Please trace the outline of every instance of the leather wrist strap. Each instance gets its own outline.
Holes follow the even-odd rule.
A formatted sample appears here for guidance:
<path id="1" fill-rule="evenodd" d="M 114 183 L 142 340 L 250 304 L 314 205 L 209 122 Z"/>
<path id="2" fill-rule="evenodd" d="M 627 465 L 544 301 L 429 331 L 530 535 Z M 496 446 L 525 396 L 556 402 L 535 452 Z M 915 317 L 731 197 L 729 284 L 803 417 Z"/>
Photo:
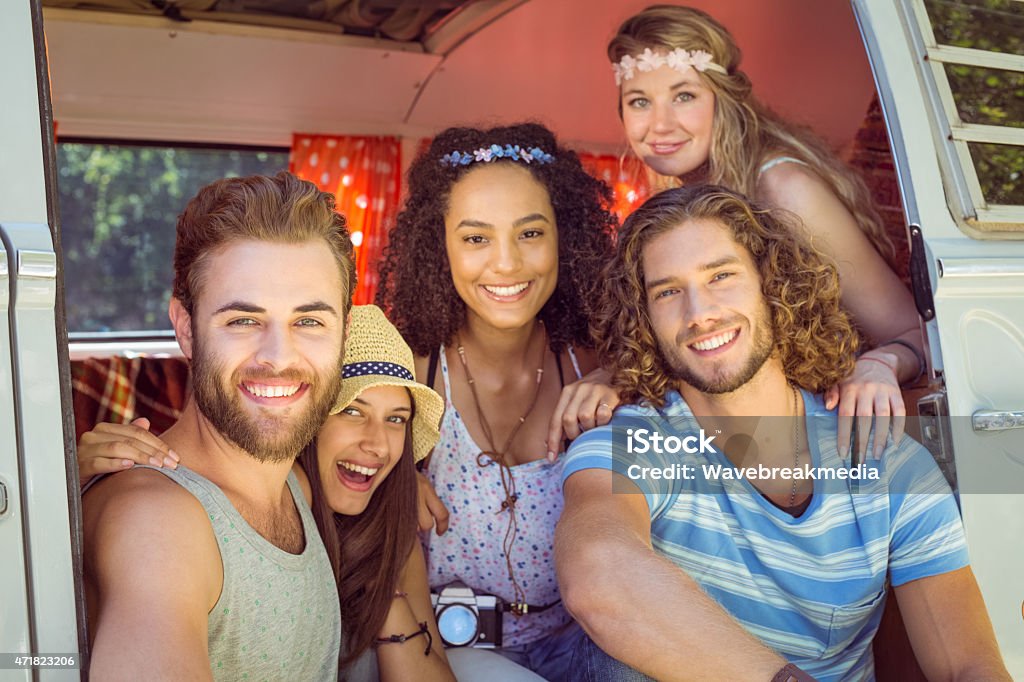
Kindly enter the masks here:
<path id="1" fill-rule="evenodd" d="M 424 652 L 425 657 L 430 654 L 432 647 L 432 635 L 426 622 L 420 622 L 418 630 L 410 634 L 393 634 L 388 637 L 378 638 L 374 641 L 375 646 L 390 644 L 402 644 L 411 639 L 425 634 L 427 641 Z"/>
<path id="2" fill-rule="evenodd" d="M 771 682 L 815 682 L 814 678 L 812 677 L 792 663 L 788 663 L 774 675 Z"/>

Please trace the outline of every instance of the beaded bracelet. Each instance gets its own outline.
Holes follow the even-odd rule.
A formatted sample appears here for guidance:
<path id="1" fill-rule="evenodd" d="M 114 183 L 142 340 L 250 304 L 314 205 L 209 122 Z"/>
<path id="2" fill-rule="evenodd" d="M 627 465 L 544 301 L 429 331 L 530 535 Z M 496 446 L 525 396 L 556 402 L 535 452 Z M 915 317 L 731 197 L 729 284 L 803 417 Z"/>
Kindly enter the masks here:
<path id="1" fill-rule="evenodd" d="M 424 656 L 429 656 L 432 648 L 432 635 L 428 627 L 427 622 L 419 622 L 419 631 L 409 634 L 393 634 L 385 638 L 378 638 L 374 641 L 376 646 L 393 643 L 402 644 L 409 640 L 424 634 L 427 639 L 427 644 L 424 652 Z"/>

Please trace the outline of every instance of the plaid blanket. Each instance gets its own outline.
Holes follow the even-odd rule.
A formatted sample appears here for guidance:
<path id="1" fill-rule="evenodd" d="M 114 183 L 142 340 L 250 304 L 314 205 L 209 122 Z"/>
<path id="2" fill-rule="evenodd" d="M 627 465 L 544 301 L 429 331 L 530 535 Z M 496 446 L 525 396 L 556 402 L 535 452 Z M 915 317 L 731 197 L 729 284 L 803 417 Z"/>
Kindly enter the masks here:
<path id="1" fill-rule="evenodd" d="M 107 357 L 71 361 L 71 369 L 76 439 L 100 422 L 126 423 L 138 417 L 149 418 L 152 432 L 160 434 L 177 420 L 189 394 L 189 370 L 187 362 L 183 358 L 123 357 Z"/>

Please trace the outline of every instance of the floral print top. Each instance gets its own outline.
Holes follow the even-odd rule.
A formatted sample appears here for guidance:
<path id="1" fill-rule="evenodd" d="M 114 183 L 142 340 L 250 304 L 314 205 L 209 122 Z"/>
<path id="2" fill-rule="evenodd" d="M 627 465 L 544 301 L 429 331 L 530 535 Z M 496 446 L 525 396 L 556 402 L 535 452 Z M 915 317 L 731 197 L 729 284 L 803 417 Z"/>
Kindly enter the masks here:
<path id="1" fill-rule="evenodd" d="M 441 537 L 432 532 L 425 536 L 430 588 L 436 592 L 457 579 L 479 593 L 496 595 L 507 603 L 516 601 L 502 543 L 508 527 L 508 512 L 501 510 L 505 495 L 501 482 L 499 465 L 491 462 L 481 468 L 476 461 L 481 449 L 475 442 L 450 399 L 451 391 L 447 362 L 443 348 L 439 358 L 444 384 L 446 407 L 440 430 L 442 438 L 432 453 L 427 473 L 438 495 L 450 512 L 450 529 Z M 560 598 L 555 571 L 553 546 L 555 526 L 563 508 L 561 484 L 562 457 L 553 464 L 543 458 L 512 467 L 518 498 L 515 505 L 518 533 L 511 552 L 516 580 L 524 591 L 528 605 L 539 607 L 559 602 Z M 503 646 L 513 646 L 530 643 L 548 636 L 571 620 L 562 603 L 540 612 L 519 616 L 506 612 L 503 621 Z M 580 373 L 577 361 L 570 348 L 570 355 L 578 378 Z"/>

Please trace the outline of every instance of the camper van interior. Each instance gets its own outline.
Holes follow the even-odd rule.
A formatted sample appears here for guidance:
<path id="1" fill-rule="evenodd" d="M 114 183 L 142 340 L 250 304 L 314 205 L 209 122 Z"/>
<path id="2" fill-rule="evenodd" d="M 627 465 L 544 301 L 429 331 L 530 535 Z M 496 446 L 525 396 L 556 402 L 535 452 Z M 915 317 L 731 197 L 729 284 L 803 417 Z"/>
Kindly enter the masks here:
<path id="1" fill-rule="evenodd" d="M 620 21 L 645 3 L 507 2 L 339 2 L 337 10 L 301 10 L 307 3 L 167 3 L 163 12 L 147 2 L 58 2 L 44 2 L 58 150 L 67 163 L 60 171 L 68 275 L 82 283 L 106 276 L 113 289 L 100 298 L 84 286 L 69 295 L 75 315 L 90 316 L 89 307 L 115 307 L 124 320 L 97 318 L 69 326 L 70 333 L 147 329 L 129 310 L 123 279 L 115 285 L 112 273 L 132 268 L 153 283 L 130 287 L 151 311 L 138 313 L 164 329 L 171 229 L 160 235 L 137 217 L 95 232 L 95 210 L 134 201 L 133 211 L 156 211 L 142 182 L 159 183 L 159 176 L 187 162 L 202 164 L 219 156 L 201 150 L 234 147 L 238 165 L 255 154 L 267 170 L 290 163 L 339 192 L 342 208 L 353 224 L 367 223 L 360 248 L 362 302 L 370 301 L 385 226 L 399 203 L 403 170 L 424 140 L 447 126 L 535 120 L 545 124 L 600 166 L 605 180 L 616 182 L 623 207 L 638 205 L 646 188 L 634 165 L 619 163 L 628 149 L 615 110 L 615 87 L 603 48 Z M 873 81 L 851 8 L 841 3 L 796 2 L 715 4 L 716 15 L 737 34 L 747 68 L 760 96 L 781 113 L 813 128 L 850 154 L 874 97 Z M 84 178 L 86 163 L 107 151 L 95 143 L 120 145 L 101 175 Z M 145 250 L 110 251 L 126 230 L 152 241 Z M 197 168 L 189 189 L 174 186 L 178 205 L 212 176 Z M 340 150 L 365 139 L 370 146 L 346 169 L 338 163 L 355 157 Z M 111 195 L 130 176 L 135 186 L 124 199 Z M 884 133 L 877 123 L 872 144 L 884 148 Z M 170 203 L 162 220 L 172 222 L 180 206 Z M 371 164 L 377 176 L 363 178 L 359 164 Z M 311 144 L 333 150 L 329 163 Z M 224 4 L 252 11 L 220 11 Z"/>
<path id="2" fill-rule="evenodd" d="M 33 141 L 53 153 L 36 181 L 49 177 L 47 209 L 0 215 L 3 226 L 32 222 L 29 213 L 50 224 L 52 247 L 21 248 L 5 236 L 7 254 L 55 251 L 47 262 L 55 274 L 51 310 L 58 331 L 37 344 L 12 297 L 11 328 L 0 326 L 0 359 L 16 368 L 8 382 L 0 366 L 0 389 L 16 396 L 10 406 L 0 400 L 0 425 L 12 414 L 11 460 L 0 461 L 0 556 L 15 542 L 22 567 L 14 578 L 24 594 L 0 607 L 0 652 L 20 645 L 85 652 L 75 442 L 97 423 L 147 417 L 157 434 L 175 421 L 187 398 L 189 375 L 167 318 L 176 216 L 200 186 L 225 175 L 269 174 L 287 169 L 335 194 L 355 245 L 359 281 L 355 303 L 374 302 L 378 265 L 404 195 L 408 164 L 444 127 L 538 121 L 578 152 L 587 170 L 610 185 L 620 220 L 659 188 L 630 151 L 616 110 L 617 88 L 604 49 L 621 22 L 650 4 L 648 0 L 6 0 L 0 14 L 0 55 L 6 31 L 35 32 L 41 97 Z M 928 375 L 904 395 L 912 412 L 923 415 L 917 434 L 959 489 L 971 556 L 1008 668 L 1024 678 L 1021 570 L 1024 565 L 1024 451 L 1018 426 L 1024 425 L 1024 207 L 1024 1 L 1004 0 L 691 0 L 687 4 L 711 13 L 734 34 L 757 96 L 782 116 L 812 129 L 863 174 L 898 252 L 899 276 L 912 288 L 929 343 Z M 923 680 L 896 611 L 890 607 L 874 646 L 879 680 Z M 22 397 L 43 380 L 54 419 L 33 427 L 27 412 L 47 409 Z M 62 440 L 64 453 L 48 461 L 69 474 L 41 476 L 30 461 L 34 450 L 52 449 Z M 65 497 L 69 500 L 62 520 L 32 523 L 52 496 Z M 68 565 L 55 590 L 47 603 L 45 563 Z M 70 538 L 63 553 L 46 552 L 39 532 Z M 5 498 L 25 523 L 5 536 Z M 983 433 L 971 418 L 980 412 L 1007 426 Z M 11 679 L 69 679 L 50 669 Z M 53 618 L 64 621 L 63 631 L 47 639 Z M 6 168 L 0 177 L 23 182 L 22 173 Z M 33 440 L 29 427 L 48 433 L 49 441 Z M 53 366 L 30 377 L 34 361 Z M 42 361 L 31 358 L 33 344 L 46 352 Z M 1003 480 L 997 490 L 973 481 Z"/>

